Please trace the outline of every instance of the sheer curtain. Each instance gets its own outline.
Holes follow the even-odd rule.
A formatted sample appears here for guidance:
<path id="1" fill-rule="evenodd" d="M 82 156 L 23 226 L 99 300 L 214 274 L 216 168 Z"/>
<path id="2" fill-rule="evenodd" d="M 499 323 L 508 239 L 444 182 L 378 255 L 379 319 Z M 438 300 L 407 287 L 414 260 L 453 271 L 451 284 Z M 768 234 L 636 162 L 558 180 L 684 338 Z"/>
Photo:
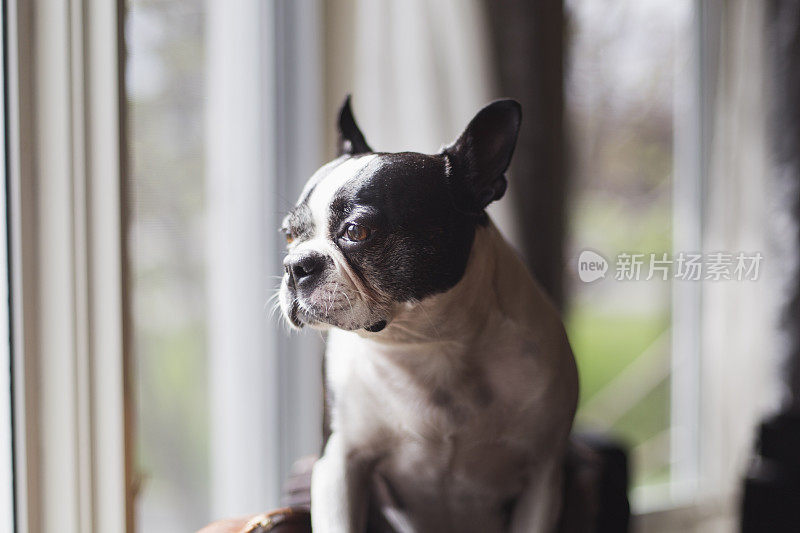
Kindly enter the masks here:
<path id="1" fill-rule="evenodd" d="M 309 175 L 324 161 L 321 152 L 321 51 L 320 2 L 316 0 L 265 2 L 250 0 L 223 2 L 208 0 L 207 35 L 208 42 L 206 131 L 207 259 L 211 516 L 215 518 L 251 514 L 280 506 L 282 486 L 295 460 L 320 452 L 322 437 L 321 341 L 315 334 L 290 334 L 270 307 L 282 273 L 283 239 L 277 229 Z"/>
<path id="2" fill-rule="evenodd" d="M 401 151 L 408 150 L 433 153 L 456 138 L 477 111 L 497 96 L 497 85 L 492 67 L 488 29 L 481 1 L 444 0 L 435 2 L 421 0 L 336 0 L 326 3 L 327 115 L 332 117 L 346 94 L 352 92 L 354 113 L 368 141 L 374 149 L 382 151 Z M 490 213 L 503 232 L 515 243 L 517 234 L 508 195 L 490 208 Z M 333 146 L 336 132 L 330 127 L 327 145 Z M 514 180 L 510 176 L 509 194 L 513 194 Z"/>
<path id="3" fill-rule="evenodd" d="M 705 252 L 761 253 L 764 257 L 758 282 L 704 282 L 702 290 L 703 335 L 701 357 L 702 386 L 700 399 L 701 443 L 701 491 L 729 493 L 737 488 L 751 450 L 757 422 L 778 400 L 776 325 L 777 284 L 780 266 L 780 250 L 775 239 L 776 198 L 769 194 L 777 189 L 769 167 L 766 130 L 765 67 L 764 3 L 745 0 L 736 0 L 721 10 L 717 58 L 718 71 L 715 79 L 709 139 L 709 165 L 707 173 L 703 246 Z"/>

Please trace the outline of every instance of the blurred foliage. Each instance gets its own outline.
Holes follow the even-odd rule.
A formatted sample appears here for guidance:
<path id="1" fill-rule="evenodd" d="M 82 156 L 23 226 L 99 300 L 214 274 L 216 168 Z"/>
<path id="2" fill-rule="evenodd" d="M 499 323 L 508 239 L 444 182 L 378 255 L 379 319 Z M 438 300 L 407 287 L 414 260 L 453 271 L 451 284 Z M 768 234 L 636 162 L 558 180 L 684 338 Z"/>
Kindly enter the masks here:
<path id="1" fill-rule="evenodd" d="M 128 48 L 127 85 L 131 173 L 128 198 L 131 220 L 129 237 L 136 364 L 137 436 L 137 468 L 143 480 L 137 506 L 137 528 L 150 533 L 194 530 L 208 521 L 208 463 L 209 443 L 205 315 L 204 184 L 204 1 L 198 0 L 177 3 L 152 0 L 129 1 L 126 34 Z"/>
<path id="2" fill-rule="evenodd" d="M 678 34 L 688 23 L 690 2 L 620 0 L 613 2 L 594 0 L 571 0 L 567 1 L 571 47 L 568 65 L 566 102 L 571 151 L 570 263 L 586 248 L 602 254 L 610 263 L 606 278 L 587 285 L 572 275 L 566 325 L 578 362 L 581 379 L 581 407 L 602 391 L 626 409 L 620 419 L 600 421 L 600 430 L 614 434 L 632 447 L 633 485 L 669 481 L 670 381 L 668 375 L 635 404 L 623 390 L 604 390 L 670 328 L 671 290 L 669 281 L 614 281 L 616 256 L 620 253 L 672 253 L 672 206 L 674 73 L 680 45 Z M 579 410 L 577 427 L 585 427 L 586 421 Z M 641 279 L 647 276 L 646 261 Z"/>
<path id="3" fill-rule="evenodd" d="M 571 344 L 578 361 L 581 384 L 581 396 L 579 405 L 583 405 L 631 363 L 669 327 L 669 316 L 627 315 L 617 315 L 599 312 L 591 306 L 574 307 L 566 318 L 566 326 Z"/>
<path id="4" fill-rule="evenodd" d="M 587 305 L 582 307 L 573 307 L 565 321 L 570 341 L 578 363 L 580 379 L 580 396 L 578 426 L 587 424 L 581 420 L 580 408 L 607 386 L 669 329 L 669 315 L 658 315 L 615 314 L 599 311 L 593 306 Z M 670 383 L 668 377 L 607 429 L 627 444 L 641 444 L 659 438 L 670 425 Z M 662 459 L 655 464 L 641 463 L 638 457 L 634 455 L 633 484 L 641 484 L 668 480 L 668 462 Z"/>

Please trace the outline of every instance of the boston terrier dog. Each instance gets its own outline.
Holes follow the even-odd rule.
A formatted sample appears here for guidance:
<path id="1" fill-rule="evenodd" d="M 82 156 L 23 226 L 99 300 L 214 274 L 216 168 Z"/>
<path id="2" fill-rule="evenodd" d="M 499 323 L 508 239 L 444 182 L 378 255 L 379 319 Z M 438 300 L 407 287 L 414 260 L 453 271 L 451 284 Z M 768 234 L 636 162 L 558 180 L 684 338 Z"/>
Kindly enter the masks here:
<path id="1" fill-rule="evenodd" d="M 321 458 L 314 466 L 311 484 L 311 512 L 314 533 L 381 531 L 408 532 L 551 532 L 558 527 L 563 491 L 564 459 L 579 392 L 576 365 L 559 314 L 484 210 L 504 194 L 507 184 L 505 173 L 513 153 L 521 120 L 521 106 L 513 100 L 495 101 L 478 112 L 457 140 L 436 154 L 374 152 L 353 118 L 348 96 L 339 113 L 339 157 L 320 168 L 308 182 L 283 224 L 288 246 L 280 292 L 281 311 L 292 326 L 327 330 L 326 372 L 332 431 Z"/>

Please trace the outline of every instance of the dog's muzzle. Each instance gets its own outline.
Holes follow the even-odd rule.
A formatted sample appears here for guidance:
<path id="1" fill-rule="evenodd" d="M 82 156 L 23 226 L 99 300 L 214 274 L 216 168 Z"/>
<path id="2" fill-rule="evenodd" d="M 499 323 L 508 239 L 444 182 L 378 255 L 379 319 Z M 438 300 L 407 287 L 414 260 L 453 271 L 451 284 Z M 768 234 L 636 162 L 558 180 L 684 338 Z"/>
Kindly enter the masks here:
<path id="1" fill-rule="evenodd" d="M 285 270 L 288 275 L 289 288 L 294 291 L 310 291 L 319 280 L 326 265 L 326 257 L 317 252 L 307 252 L 301 255 L 287 255 L 283 262 Z"/>
<path id="2" fill-rule="evenodd" d="M 330 280 L 326 273 L 332 263 L 332 259 L 317 251 L 309 250 L 300 253 L 288 254 L 284 259 L 283 264 L 285 272 L 285 289 L 288 293 L 284 311 L 287 318 L 292 325 L 299 329 L 306 325 L 321 325 L 326 324 L 342 327 L 342 320 L 337 320 L 328 314 L 331 308 L 316 310 L 319 305 L 320 295 L 314 295 L 315 290 L 330 284 Z M 376 333 L 382 331 L 389 322 L 383 318 L 363 328 L 369 332 Z M 316 306 L 300 304 L 308 301 L 313 298 L 316 302 Z M 334 305 L 335 300 L 327 304 Z M 336 296 L 336 289 L 332 295 Z M 352 310 L 352 304 L 348 300 Z"/>

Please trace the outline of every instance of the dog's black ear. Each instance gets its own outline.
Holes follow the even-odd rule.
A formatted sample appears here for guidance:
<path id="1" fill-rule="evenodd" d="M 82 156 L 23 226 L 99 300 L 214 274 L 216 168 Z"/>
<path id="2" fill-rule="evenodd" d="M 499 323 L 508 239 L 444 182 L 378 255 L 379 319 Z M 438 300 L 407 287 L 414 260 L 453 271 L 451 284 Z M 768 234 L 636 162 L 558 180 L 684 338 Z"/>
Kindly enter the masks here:
<path id="1" fill-rule="evenodd" d="M 509 99 L 495 101 L 481 109 L 454 143 L 444 149 L 443 153 L 448 159 L 451 167 L 448 178 L 454 199 L 459 208 L 472 212 L 480 212 L 490 203 L 502 197 L 507 187 L 507 182 L 504 174 L 510 162 L 515 146 L 521 121 L 521 106 L 517 101 Z"/>
<path id="2" fill-rule="evenodd" d="M 343 155 L 347 154 L 351 155 L 372 152 L 372 150 L 366 141 L 363 134 L 356 123 L 351 108 L 351 97 L 348 93 L 340 109 L 338 120 L 338 155 Z"/>

